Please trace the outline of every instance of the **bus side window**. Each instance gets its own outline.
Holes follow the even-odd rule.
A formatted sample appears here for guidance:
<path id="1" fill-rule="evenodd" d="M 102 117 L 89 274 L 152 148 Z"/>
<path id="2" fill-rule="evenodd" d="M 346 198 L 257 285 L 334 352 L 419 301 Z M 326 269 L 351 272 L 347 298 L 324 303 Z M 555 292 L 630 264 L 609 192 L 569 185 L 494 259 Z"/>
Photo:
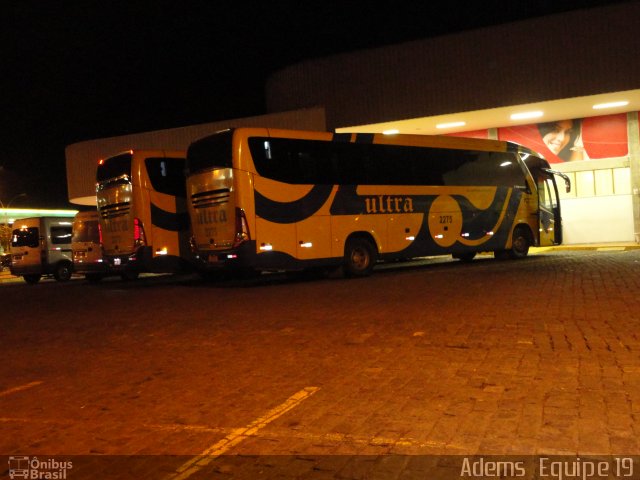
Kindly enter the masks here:
<path id="1" fill-rule="evenodd" d="M 153 188 L 158 192 L 181 197 L 186 197 L 186 189 L 184 173 L 184 169 L 185 163 L 184 159 L 174 158 L 154 158 L 150 157 L 145 159 L 145 165 Z"/>

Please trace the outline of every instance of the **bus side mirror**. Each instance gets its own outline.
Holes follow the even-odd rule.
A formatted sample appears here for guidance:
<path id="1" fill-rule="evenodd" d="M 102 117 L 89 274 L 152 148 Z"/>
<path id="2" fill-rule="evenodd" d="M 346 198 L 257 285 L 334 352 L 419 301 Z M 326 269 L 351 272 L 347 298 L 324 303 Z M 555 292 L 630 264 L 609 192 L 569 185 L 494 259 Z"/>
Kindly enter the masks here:
<path id="1" fill-rule="evenodd" d="M 565 183 L 566 193 L 570 193 L 571 189 L 571 182 L 569 177 L 565 174 L 561 172 L 550 169 L 544 169 L 544 171 L 553 175 L 559 176 L 563 179 Z"/>

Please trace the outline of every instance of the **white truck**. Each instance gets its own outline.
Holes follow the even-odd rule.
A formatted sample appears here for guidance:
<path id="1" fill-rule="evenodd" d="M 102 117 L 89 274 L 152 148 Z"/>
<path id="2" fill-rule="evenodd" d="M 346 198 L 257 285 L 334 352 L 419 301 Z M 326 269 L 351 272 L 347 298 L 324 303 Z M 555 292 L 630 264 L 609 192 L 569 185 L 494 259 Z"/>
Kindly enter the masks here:
<path id="1" fill-rule="evenodd" d="M 72 241 L 72 220 L 58 217 L 34 217 L 17 220 L 14 224 L 11 241 L 11 273 L 16 276 L 22 276 L 27 283 L 35 284 L 44 276 L 52 275 L 58 281 L 68 281 L 73 274 Z"/>

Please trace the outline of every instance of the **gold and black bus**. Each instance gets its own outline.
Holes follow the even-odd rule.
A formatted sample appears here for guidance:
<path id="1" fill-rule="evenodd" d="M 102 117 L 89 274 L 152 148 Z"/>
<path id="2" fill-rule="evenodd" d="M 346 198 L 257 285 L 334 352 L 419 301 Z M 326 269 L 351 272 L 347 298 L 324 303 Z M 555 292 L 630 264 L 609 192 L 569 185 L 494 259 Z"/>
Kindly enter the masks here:
<path id="1" fill-rule="evenodd" d="M 96 191 L 104 258 L 111 270 L 120 273 L 124 279 L 135 278 L 141 272 L 175 273 L 189 269 L 191 252 L 189 243 L 190 231 L 185 195 L 185 152 L 167 151 L 130 150 L 99 161 L 97 170 Z"/>
<path id="2" fill-rule="evenodd" d="M 187 196 L 198 269 L 203 272 L 224 268 L 247 268 L 259 270 L 279 270 L 342 266 L 348 276 L 368 276 L 377 262 L 446 254 L 464 260 L 471 260 L 479 252 L 494 252 L 496 257 L 520 258 L 526 256 L 530 246 L 562 243 L 561 212 L 555 174 L 543 158 L 525 147 L 510 142 L 442 136 L 362 134 L 341 134 L 256 128 L 239 128 L 222 131 L 192 143 L 187 152 Z"/>

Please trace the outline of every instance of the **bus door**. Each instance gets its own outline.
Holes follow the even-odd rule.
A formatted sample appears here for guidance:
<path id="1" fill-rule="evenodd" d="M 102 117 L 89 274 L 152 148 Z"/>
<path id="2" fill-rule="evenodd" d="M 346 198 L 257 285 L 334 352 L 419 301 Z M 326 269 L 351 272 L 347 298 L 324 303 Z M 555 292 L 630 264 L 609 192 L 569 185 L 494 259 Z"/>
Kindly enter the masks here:
<path id="1" fill-rule="evenodd" d="M 562 229 L 559 197 L 557 185 L 553 176 L 545 172 L 541 172 L 537 180 L 539 201 L 539 210 L 538 214 L 539 218 L 540 246 L 558 245 L 562 243 Z"/>

